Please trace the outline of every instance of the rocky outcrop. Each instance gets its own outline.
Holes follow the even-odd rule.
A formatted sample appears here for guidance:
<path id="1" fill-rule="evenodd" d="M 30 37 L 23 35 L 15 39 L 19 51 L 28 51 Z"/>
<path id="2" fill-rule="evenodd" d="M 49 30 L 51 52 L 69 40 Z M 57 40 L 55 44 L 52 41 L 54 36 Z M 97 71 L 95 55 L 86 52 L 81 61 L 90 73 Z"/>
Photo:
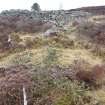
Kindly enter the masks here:
<path id="1" fill-rule="evenodd" d="M 34 11 L 22 10 L 11 10 L 9 11 L 3 11 L 0 15 L 1 16 L 12 16 L 12 17 L 14 16 L 20 18 L 25 18 L 25 20 L 31 20 L 29 19 L 36 21 L 36 20 L 39 21 L 37 20 L 42 21 L 49 21 L 59 26 L 61 26 L 67 24 L 67 23 L 75 18 L 85 18 L 91 16 L 91 14 L 87 12 L 81 11 L 77 11 L 79 10 L 75 11 L 60 10 L 50 11 L 42 11 L 38 12 Z"/>

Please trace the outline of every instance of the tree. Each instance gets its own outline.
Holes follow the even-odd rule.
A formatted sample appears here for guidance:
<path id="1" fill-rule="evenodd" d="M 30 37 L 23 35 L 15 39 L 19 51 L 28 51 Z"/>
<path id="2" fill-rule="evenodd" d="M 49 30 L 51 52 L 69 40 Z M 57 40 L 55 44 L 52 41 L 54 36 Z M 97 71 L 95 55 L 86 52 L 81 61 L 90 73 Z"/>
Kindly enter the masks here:
<path id="1" fill-rule="evenodd" d="M 40 12 L 41 11 L 40 6 L 38 3 L 34 3 L 31 8 L 32 11 L 35 11 Z"/>

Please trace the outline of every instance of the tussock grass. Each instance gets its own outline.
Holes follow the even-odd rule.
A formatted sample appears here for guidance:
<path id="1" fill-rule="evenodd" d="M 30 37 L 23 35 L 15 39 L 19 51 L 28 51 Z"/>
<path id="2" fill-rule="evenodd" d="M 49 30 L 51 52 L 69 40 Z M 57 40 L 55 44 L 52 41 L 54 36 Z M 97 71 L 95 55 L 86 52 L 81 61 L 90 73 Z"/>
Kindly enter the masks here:
<path id="1" fill-rule="evenodd" d="M 99 64 L 103 63 L 102 62 L 102 59 L 96 56 L 95 56 L 90 52 L 86 50 L 82 50 L 78 49 L 79 50 L 73 49 L 62 49 L 62 48 L 60 49 L 56 48 L 56 49 L 60 55 L 58 58 L 59 62 L 59 66 L 64 67 L 66 67 L 72 64 L 74 60 L 77 60 L 82 59 L 88 62 L 89 62 L 90 65 L 88 66 L 93 66 Z M 32 57 L 28 58 L 30 59 L 30 63 L 34 64 L 36 63 L 41 64 L 43 57 L 43 55 L 46 55 L 46 48 L 42 48 L 40 49 L 36 49 L 28 50 L 28 49 L 25 51 L 18 53 L 14 53 L 13 55 L 13 53 L 8 55 L 8 56 L 3 58 L 1 62 L 0 60 L 0 66 L 6 66 L 4 65 L 8 66 L 13 64 L 11 64 L 12 59 L 13 61 L 16 60 L 16 56 L 19 61 L 19 58 L 18 57 L 24 56 L 25 52 L 27 52 L 25 56 L 28 56 L 27 53 L 32 53 Z M 25 63 L 24 61 L 23 59 L 23 63 Z"/>

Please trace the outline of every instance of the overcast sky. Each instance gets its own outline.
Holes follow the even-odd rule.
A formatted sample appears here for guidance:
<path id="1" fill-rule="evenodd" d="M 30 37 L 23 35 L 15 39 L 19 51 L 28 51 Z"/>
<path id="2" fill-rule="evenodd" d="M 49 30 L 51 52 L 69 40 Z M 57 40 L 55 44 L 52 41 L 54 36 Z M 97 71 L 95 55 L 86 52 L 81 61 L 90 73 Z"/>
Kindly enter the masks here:
<path id="1" fill-rule="evenodd" d="M 71 9 L 81 7 L 90 6 L 94 6 L 105 5 L 105 0 L 0 0 L 0 11 L 4 10 L 15 9 L 29 9 L 30 11 L 30 6 L 31 8 L 32 4 L 36 2 L 39 3 L 42 10 L 55 10 L 60 8 L 65 9 Z"/>

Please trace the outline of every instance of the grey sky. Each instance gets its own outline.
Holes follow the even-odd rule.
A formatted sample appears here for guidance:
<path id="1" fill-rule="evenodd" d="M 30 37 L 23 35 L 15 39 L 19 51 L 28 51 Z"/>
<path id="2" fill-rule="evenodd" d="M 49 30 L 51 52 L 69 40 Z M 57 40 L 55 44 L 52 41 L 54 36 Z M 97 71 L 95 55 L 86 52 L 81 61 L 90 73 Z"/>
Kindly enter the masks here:
<path id="1" fill-rule="evenodd" d="M 88 6 L 92 6 L 105 5 L 105 0 L 0 0 L 0 11 L 4 10 L 13 9 L 29 9 L 30 11 L 30 6 L 31 8 L 32 4 L 36 2 L 40 4 L 41 8 L 41 9 L 46 10 L 55 10 L 60 8 L 61 7 L 64 9 L 69 9 L 81 7 Z"/>

